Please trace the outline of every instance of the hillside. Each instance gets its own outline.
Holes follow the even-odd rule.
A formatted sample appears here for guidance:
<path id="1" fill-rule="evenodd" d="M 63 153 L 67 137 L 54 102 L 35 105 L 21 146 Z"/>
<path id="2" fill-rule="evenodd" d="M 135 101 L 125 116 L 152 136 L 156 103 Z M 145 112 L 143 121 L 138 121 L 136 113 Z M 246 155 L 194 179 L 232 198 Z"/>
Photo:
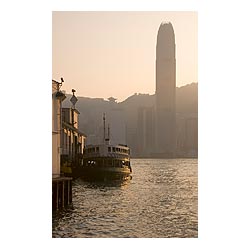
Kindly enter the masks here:
<path id="1" fill-rule="evenodd" d="M 143 107 L 153 107 L 155 99 L 155 95 L 143 94 L 134 94 L 122 102 L 118 103 L 105 100 L 101 98 L 95 98 L 83 97 L 77 96 L 78 100 L 76 107 L 80 111 L 79 122 L 79 129 L 83 131 L 87 135 L 94 134 L 99 128 L 102 123 L 102 116 L 103 112 L 109 113 L 112 110 L 116 109 L 121 111 L 124 115 L 128 127 L 136 127 L 137 121 L 137 116 L 138 108 Z M 181 113 L 198 113 L 198 83 L 192 83 L 178 88 L 176 88 L 176 112 Z M 71 95 L 66 94 L 67 97 L 63 103 L 63 107 L 71 107 L 71 103 L 70 101 Z"/>

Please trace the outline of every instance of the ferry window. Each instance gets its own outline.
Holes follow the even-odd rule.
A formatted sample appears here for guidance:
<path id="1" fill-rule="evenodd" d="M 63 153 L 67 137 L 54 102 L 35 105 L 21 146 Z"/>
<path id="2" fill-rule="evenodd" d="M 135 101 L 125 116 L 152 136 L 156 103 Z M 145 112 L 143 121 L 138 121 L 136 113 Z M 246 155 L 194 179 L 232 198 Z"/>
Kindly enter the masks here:
<path id="1" fill-rule="evenodd" d="M 108 152 L 111 152 L 111 147 L 108 147 Z"/>
<path id="2" fill-rule="evenodd" d="M 99 147 L 96 147 L 96 152 L 99 152 Z"/>
<path id="3" fill-rule="evenodd" d="M 112 147 L 112 151 L 115 152 L 115 147 Z"/>
<path id="4" fill-rule="evenodd" d="M 90 148 L 88 149 L 89 153 L 91 153 L 95 152 L 95 148 Z"/>

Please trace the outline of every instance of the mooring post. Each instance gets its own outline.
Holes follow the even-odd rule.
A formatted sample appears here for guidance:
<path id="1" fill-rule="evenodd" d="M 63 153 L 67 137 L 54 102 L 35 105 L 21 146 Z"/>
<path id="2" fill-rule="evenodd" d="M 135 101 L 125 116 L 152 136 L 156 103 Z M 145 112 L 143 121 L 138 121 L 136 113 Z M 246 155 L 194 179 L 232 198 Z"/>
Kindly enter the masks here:
<path id="1" fill-rule="evenodd" d="M 68 191 L 67 194 L 67 205 L 69 205 L 70 201 L 70 180 L 68 180 L 67 183 L 68 188 L 67 191 Z"/>
<path id="2" fill-rule="evenodd" d="M 70 184 L 70 191 L 69 202 L 72 203 L 72 180 L 69 180 Z"/>
<path id="3" fill-rule="evenodd" d="M 56 209 L 58 209 L 59 197 L 59 188 L 58 181 L 56 181 Z"/>
<path id="4" fill-rule="evenodd" d="M 64 208 L 64 191 L 65 185 L 64 184 L 64 180 L 62 180 L 62 208 Z"/>

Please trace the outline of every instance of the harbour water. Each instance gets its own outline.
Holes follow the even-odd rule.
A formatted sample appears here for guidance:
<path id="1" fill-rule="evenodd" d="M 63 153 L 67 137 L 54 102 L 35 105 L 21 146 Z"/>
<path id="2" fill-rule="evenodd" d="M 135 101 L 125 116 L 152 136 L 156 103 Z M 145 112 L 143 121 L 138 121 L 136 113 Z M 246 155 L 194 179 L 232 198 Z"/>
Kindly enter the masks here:
<path id="1" fill-rule="evenodd" d="M 194 238 L 198 237 L 198 159 L 132 159 L 131 162 L 133 171 L 132 175 L 132 179 L 120 181 L 87 182 L 80 179 L 73 181 L 73 203 L 71 207 L 65 210 L 53 214 L 52 223 L 52 237 L 58 238 L 87 238 L 91 237 L 98 238 L 106 237 L 111 238 L 124 238 L 128 237 L 139 238 L 169 238 L 173 237 L 184 238 L 182 237 Z"/>

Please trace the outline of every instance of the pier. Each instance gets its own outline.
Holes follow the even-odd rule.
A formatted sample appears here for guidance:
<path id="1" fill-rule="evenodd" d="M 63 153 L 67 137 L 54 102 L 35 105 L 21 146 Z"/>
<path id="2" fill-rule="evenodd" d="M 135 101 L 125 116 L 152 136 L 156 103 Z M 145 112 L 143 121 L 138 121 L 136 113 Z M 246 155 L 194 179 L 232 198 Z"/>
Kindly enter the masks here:
<path id="1" fill-rule="evenodd" d="M 72 203 L 72 178 L 70 177 L 54 177 L 56 178 L 52 178 L 52 210 L 57 210 L 65 207 Z"/>
<path id="2" fill-rule="evenodd" d="M 66 98 L 65 92 L 60 89 L 65 79 L 61 78 L 61 83 L 52 79 L 52 211 L 65 208 L 72 203 L 72 181 L 73 179 L 72 166 L 76 167 L 81 164 L 86 135 L 78 129 L 78 116 L 80 113 L 75 107 L 77 100 L 75 94 L 76 90 L 72 89 L 73 95 L 70 100 L 72 104 L 72 108 L 63 108 L 62 103 Z"/>

